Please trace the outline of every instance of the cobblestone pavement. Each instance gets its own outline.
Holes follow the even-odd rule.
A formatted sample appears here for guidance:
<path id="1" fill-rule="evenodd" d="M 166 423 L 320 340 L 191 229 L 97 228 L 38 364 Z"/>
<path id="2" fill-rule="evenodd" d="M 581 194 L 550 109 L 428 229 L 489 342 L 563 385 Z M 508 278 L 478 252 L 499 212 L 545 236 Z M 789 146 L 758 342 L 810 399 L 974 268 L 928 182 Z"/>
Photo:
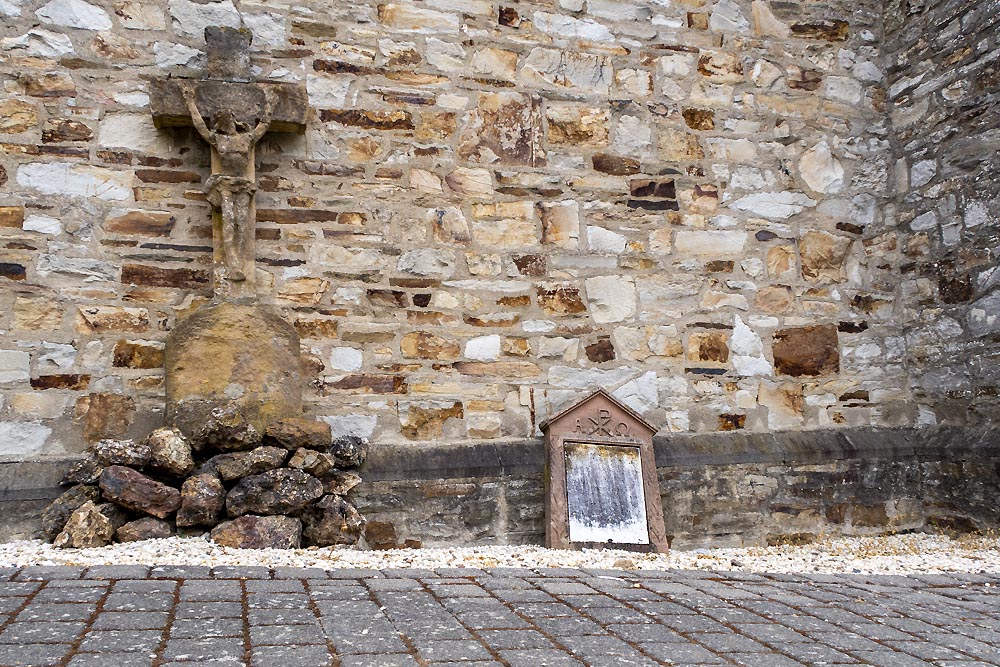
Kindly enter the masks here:
<path id="1" fill-rule="evenodd" d="M 682 571 L 650 572 L 558 569 L 318 570 L 216 567 L 103 566 L 99 567 L 36 567 L 0 571 L 0 666 L 155 667 L 174 665 L 277 667 L 410 667 L 421 665 L 464 667 L 522 667 L 686 665 L 734 665 L 773 667 L 800 665 L 845 665 L 969 667 L 1000 664 L 1000 576 L 965 575 L 904 577 L 853 575 L 771 575 Z"/>

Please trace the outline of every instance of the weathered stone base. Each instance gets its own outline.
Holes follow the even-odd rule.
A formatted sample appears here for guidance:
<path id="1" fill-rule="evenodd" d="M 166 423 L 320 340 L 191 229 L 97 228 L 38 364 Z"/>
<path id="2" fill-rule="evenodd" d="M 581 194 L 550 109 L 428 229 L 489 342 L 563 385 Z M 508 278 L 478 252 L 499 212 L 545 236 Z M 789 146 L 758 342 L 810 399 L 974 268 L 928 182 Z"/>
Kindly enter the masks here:
<path id="1" fill-rule="evenodd" d="M 666 529 L 674 548 L 751 545 L 811 539 L 819 535 L 866 534 L 923 529 L 964 530 L 1000 527 L 1000 434 L 959 428 L 920 430 L 851 430 L 797 433 L 684 435 L 657 439 L 656 450 Z M 540 544 L 544 541 L 543 447 L 540 441 L 425 447 L 406 445 L 374 446 L 361 473 L 365 480 L 351 496 L 371 524 L 394 527 L 398 545 L 410 538 L 425 545 Z M 4 517 L 27 516 L 30 509 L 59 494 L 52 471 L 68 468 L 70 460 L 0 462 L 0 511 Z M 0 527 L 0 539 L 27 536 L 34 527 L 30 520 Z"/>
<path id="2" fill-rule="evenodd" d="M 272 310 L 261 306 L 236 304 L 226 302 L 203 307 L 172 329 L 166 343 L 165 368 L 167 411 L 167 423 L 176 426 L 189 436 L 204 423 L 212 408 L 235 404 L 251 424 L 261 431 L 269 422 L 286 417 L 295 417 L 301 414 L 301 378 L 299 337 L 293 327 Z"/>

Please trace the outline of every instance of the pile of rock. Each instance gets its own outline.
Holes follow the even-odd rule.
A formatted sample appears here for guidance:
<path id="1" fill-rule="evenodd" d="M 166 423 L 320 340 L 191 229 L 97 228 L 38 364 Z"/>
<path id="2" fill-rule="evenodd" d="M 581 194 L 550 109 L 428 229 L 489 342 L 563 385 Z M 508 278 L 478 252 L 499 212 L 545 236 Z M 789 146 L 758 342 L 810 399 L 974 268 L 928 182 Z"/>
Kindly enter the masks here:
<path id="1" fill-rule="evenodd" d="M 189 440 L 176 428 L 157 428 L 142 443 L 129 440 L 102 440 L 90 449 L 89 455 L 67 473 L 62 484 L 72 486 L 43 512 L 40 536 L 58 546 L 81 548 L 167 536 L 211 529 L 211 538 L 220 545 L 245 548 L 289 548 L 356 544 L 364 531 L 365 520 L 346 496 L 362 479 L 349 469 L 362 465 L 368 451 L 367 441 L 349 436 L 332 440 L 328 424 L 294 417 L 271 422 L 262 433 L 245 419 L 238 409 L 232 406 L 213 410 L 203 428 Z"/>

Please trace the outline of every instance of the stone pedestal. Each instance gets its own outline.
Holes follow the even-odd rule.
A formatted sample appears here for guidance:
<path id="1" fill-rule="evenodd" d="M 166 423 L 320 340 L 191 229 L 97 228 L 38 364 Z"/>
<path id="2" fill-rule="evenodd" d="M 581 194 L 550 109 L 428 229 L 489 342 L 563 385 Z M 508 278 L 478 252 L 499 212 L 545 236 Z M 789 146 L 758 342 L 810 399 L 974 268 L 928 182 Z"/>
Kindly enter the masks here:
<path id="1" fill-rule="evenodd" d="M 204 306 L 174 328 L 167 339 L 165 364 L 167 421 L 190 435 L 205 423 L 205 417 L 212 408 L 235 403 L 254 426 L 261 430 L 272 420 L 301 415 L 301 375 L 299 338 L 294 328 L 271 309 L 261 306 L 223 302 Z"/>

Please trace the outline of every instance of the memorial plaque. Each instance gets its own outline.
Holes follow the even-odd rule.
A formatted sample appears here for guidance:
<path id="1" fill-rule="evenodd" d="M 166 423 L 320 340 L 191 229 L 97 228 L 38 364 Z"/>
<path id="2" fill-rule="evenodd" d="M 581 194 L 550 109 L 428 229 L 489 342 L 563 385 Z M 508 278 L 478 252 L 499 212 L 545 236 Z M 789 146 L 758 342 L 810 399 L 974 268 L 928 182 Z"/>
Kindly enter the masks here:
<path id="1" fill-rule="evenodd" d="M 663 516 L 652 446 L 652 437 L 656 429 L 603 390 L 597 390 L 573 406 L 549 419 L 541 425 L 546 441 L 546 508 L 547 518 L 546 545 L 553 548 L 576 548 L 606 546 L 643 551 L 665 551 L 669 547 L 663 525 Z"/>

